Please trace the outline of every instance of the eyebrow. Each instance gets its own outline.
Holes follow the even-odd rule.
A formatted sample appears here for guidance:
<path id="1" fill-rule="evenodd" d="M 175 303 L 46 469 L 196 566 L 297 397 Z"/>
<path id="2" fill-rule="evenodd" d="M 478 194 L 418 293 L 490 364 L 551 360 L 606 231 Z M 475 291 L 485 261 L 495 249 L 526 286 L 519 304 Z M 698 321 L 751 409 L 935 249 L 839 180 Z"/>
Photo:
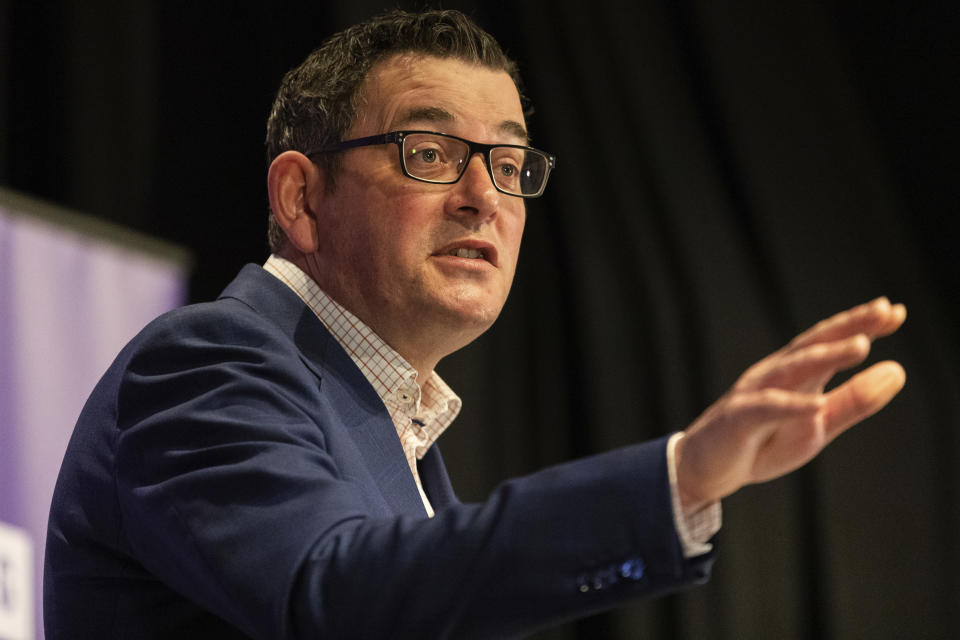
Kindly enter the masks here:
<path id="1" fill-rule="evenodd" d="M 414 107 L 407 111 L 395 122 L 398 127 L 414 122 L 442 123 L 446 124 L 453 123 L 456 119 L 452 113 L 440 107 L 431 106 L 427 107 Z M 502 121 L 498 128 L 502 132 L 518 138 L 525 145 L 529 144 L 529 136 L 525 128 L 521 123 L 511 120 Z"/>

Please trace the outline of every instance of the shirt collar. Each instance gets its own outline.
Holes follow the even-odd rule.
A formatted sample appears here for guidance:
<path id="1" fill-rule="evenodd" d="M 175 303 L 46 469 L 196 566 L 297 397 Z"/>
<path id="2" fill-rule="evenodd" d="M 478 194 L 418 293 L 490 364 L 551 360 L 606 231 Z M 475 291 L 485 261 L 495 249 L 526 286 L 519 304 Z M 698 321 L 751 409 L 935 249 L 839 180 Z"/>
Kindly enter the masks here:
<path id="1" fill-rule="evenodd" d="M 461 409 L 462 401 L 436 372 L 432 372 L 422 383 L 417 380 L 418 372 L 399 354 L 359 319 L 323 291 L 311 277 L 293 263 L 275 254 L 270 256 L 263 268 L 290 287 L 314 313 L 348 354 L 374 388 L 386 407 L 399 433 L 408 428 L 411 421 L 423 430 L 417 449 L 417 458 L 422 457 L 430 446 L 454 420 Z"/>

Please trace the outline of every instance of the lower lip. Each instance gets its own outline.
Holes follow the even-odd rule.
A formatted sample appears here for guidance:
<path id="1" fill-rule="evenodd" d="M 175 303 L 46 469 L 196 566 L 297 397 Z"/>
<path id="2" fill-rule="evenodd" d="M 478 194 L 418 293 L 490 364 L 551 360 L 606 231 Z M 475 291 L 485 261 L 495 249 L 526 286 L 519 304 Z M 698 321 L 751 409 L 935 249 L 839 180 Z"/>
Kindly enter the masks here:
<path id="1" fill-rule="evenodd" d="M 490 262 L 482 258 L 464 258 L 457 256 L 442 254 L 433 256 L 439 263 L 452 268 L 462 269 L 474 271 L 484 271 L 495 268 Z"/>

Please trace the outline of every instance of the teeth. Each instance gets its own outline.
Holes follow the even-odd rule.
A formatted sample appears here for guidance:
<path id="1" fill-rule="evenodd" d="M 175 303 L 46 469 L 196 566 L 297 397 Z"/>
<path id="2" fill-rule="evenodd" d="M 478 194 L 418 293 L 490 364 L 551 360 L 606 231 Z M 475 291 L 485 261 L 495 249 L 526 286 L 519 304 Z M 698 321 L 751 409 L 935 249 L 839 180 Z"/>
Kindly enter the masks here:
<path id="1" fill-rule="evenodd" d="M 464 258 L 476 259 L 483 257 L 483 252 L 477 249 L 463 248 L 455 248 L 450 251 L 448 255 Z"/>

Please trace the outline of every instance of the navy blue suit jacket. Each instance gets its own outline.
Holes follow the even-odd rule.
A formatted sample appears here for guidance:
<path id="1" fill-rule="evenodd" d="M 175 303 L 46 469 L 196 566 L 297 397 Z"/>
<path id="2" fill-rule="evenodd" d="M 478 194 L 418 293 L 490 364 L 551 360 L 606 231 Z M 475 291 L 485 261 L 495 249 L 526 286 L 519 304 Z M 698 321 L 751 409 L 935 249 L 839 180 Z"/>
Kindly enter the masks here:
<path id="1" fill-rule="evenodd" d="M 292 291 L 258 266 L 248 265 L 217 301 L 176 310 L 151 323 L 122 351 L 93 392 L 80 417 L 64 460 L 51 509 L 44 580 L 46 634 L 51 640 L 85 638 L 495 638 L 512 637 L 630 600 L 707 579 L 711 557 L 684 560 L 673 525 L 665 460 L 665 439 L 565 464 L 502 484 L 482 505 L 457 502 L 436 446 L 422 460 L 423 483 L 438 515 L 427 518 L 390 417 L 370 384 L 314 315 Z"/>

